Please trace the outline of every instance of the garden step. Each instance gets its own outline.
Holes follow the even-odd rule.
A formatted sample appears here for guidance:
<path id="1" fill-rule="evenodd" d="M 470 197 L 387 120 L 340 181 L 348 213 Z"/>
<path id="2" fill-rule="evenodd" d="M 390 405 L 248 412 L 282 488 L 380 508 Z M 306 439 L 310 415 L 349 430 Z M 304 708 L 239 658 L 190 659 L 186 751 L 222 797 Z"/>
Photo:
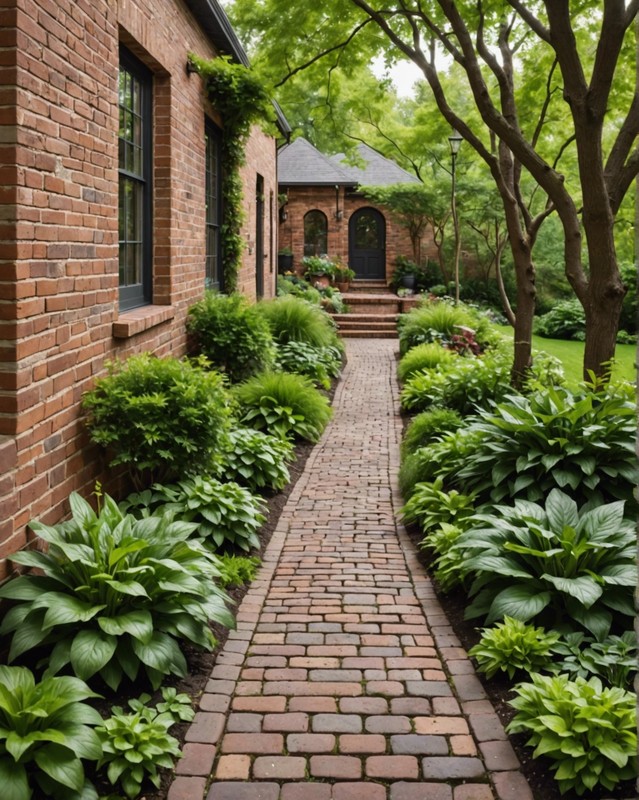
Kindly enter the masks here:
<path id="1" fill-rule="evenodd" d="M 355 292 L 370 293 L 388 293 L 389 291 L 386 282 L 382 280 L 356 280 L 351 283 L 348 291 L 351 293 Z"/>
<path id="2" fill-rule="evenodd" d="M 339 323 L 352 321 L 357 324 L 375 322 L 381 322 L 391 324 L 396 324 L 399 315 L 398 313 L 390 314 L 366 313 L 351 314 L 349 313 L 336 313 L 331 315 L 336 322 Z"/>
<path id="3" fill-rule="evenodd" d="M 388 339 L 397 338 L 397 333 L 395 330 L 387 329 L 340 329 L 339 333 L 342 338 L 366 338 L 364 339 L 381 338 Z"/>

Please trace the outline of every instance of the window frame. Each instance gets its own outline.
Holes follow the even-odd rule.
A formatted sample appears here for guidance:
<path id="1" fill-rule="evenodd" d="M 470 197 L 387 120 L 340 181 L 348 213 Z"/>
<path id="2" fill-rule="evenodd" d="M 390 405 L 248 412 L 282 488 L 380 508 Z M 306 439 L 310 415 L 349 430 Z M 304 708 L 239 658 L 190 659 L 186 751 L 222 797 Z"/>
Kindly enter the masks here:
<path id="1" fill-rule="evenodd" d="M 320 209 L 314 208 L 307 211 L 304 215 L 303 221 L 304 229 L 304 256 L 317 256 L 326 255 L 328 251 L 328 216 Z M 307 242 L 307 220 L 311 215 L 315 215 L 323 220 L 324 228 L 322 234 L 324 249 L 318 252 L 318 237 L 312 242 Z M 313 252 L 308 252 L 311 245 L 313 248 Z"/>
<path id="2" fill-rule="evenodd" d="M 219 291 L 223 291 L 224 285 L 224 278 L 222 266 L 222 238 L 221 233 L 223 217 L 222 178 L 222 157 L 221 153 L 222 139 L 222 131 L 206 116 L 205 121 L 205 288 Z M 217 221 L 213 222 L 209 219 L 209 197 L 213 196 L 210 190 L 210 174 L 209 165 L 210 161 L 209 140 L 216 143 L 216 174 Z M 208 270 L 211 258 L 209 233 L 212 228 L 217 230 L 217 250 L 215 254 L 217 263 L 217 271 L 216 280 L 212 280 Z"/>
<path id="3" fill-rule="evenodd" d="M 131 284 L 121 284 L 118 270 L 119 294 L 119 310 L 125 311 L 151 304 L 152 300 L 153 214 L 153 73 L 124 46 L 120 44 L 119 52 L 118 89 L 119 93 L 119 77 L 122 70 L 126 71 L 138 84 L 140 91 L 141 149 L 142 147 L 141 174 L 124 169 L 120 162 L 119 149 L 121 139 L 118 128 L 118 235 L 119 251 L 126 239 L 120 239 L 120 215 L 122 211 L 120 200 L 120 190 L 122 179 L 133 181 L 140 187 L 141 197 L 141 283 Z M 121 107 L 118 94 L 118 119 Z"/>

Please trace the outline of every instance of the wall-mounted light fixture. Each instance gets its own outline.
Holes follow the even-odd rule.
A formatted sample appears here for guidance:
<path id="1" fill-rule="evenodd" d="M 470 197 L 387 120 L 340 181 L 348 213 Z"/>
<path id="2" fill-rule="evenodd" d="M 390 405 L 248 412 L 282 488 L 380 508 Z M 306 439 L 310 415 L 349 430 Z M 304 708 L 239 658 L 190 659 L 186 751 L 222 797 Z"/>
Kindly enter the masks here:
<path id="1" fill-rule="evenodd" d="M 188 58 L 186 64 L 186 71 L 187 75 L 189 75 L 198 71 L 198 70 L 195 64 L 191 59 L 192 58 Z"/>
<path id="2" fill-rule="evenodd" d="M 287 206 L 289 198 L 288 197 L 288 191 L 285 193 L 278 193 L 278 208 L 279 218 L 280 222 L 285 222 L 288 217 Z"/>
<path id="3" fill-rule="evenodd" d="M 343 211 L 339 207 L 339 186 L 335 184 L 335 212 L 334 216 L 337 221 L 341 221 L 343 217 Z"/>

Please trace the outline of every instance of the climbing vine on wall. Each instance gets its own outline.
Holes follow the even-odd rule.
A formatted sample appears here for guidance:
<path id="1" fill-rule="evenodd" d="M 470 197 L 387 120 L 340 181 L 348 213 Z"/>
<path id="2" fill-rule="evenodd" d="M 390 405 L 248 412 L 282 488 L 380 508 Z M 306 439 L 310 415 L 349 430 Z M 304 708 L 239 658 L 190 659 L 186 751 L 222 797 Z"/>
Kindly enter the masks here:
<path id="1" fill-rule="evenodd" d="M 222 184 L 223 216 L 221 229 L 222 241 L 222 258 L 225 290 L 230 293 L 237 288 L 237 278 L 244 243 L 240 233 L 243 217 L 240 169 L 245 162 L 245 147 L 253 123 L 267 120 L 270 104 L 269 95 L 261 81 L 246 66 L 234 62 L 227 56 L 206 60 L 190 53 L 189 60 L 204 80 L 208 99 L 221 116 L 223 125 L 222 148 Z"/>

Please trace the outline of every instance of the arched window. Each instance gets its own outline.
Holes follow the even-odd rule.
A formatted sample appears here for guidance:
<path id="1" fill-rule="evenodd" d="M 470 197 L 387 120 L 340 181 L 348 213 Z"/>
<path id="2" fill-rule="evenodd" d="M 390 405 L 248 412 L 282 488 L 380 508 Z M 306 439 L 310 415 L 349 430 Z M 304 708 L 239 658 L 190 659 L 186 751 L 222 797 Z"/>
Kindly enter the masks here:
<path id="1" fill-rule="evenodd" d="M 313 210 L 306 213 L 304 217 L 304 256 L 319 256 L 327 253 L 327 236 L 328 226 L 326 214 L 318 210 Z"/>

